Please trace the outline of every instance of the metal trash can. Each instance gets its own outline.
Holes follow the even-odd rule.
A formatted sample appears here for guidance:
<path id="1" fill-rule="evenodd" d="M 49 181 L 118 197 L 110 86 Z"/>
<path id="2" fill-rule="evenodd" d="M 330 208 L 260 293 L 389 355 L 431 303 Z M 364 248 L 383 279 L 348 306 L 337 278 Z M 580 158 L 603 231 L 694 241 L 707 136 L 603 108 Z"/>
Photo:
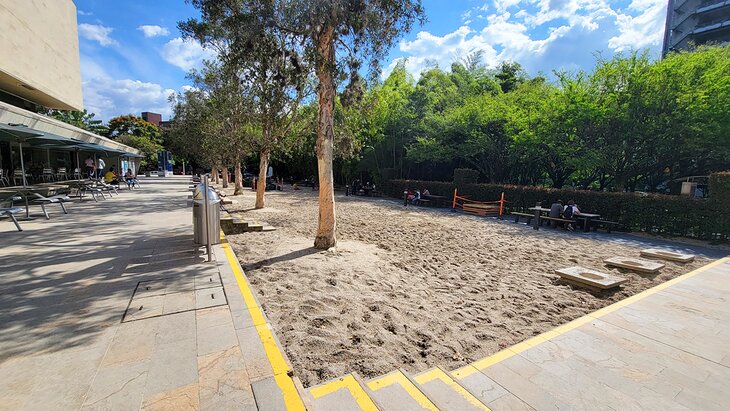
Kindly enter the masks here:
<path id="1" fill-rule="evenodd" d="M 204 198 L 203 194 L 204 190 L 204 184 L 200 183 L 195 189 L 193 193 L 193 219 L 194 243 L 201 245 L 206 245 L 206 238 L 204 226 Z M 220 200 L 214 189 L 208 187 L 209 196 L 207 214 L 208 229 L 210 234 L 210 244 L 220 244 Z"/>

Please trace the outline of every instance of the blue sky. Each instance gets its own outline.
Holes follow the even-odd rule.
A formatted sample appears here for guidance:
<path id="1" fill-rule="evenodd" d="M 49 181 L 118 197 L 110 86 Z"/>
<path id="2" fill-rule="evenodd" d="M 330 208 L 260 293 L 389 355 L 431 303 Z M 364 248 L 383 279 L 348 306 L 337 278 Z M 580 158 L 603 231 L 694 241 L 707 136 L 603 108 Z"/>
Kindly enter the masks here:
<path id="1" fill-rule="evenodd" d="M 394 46 L 383 65 L 386 76 L 398 59 L 407 58 L 406 68 L 416 77 L 426 68 L 435 65 L 448 69 L 453 62 L 477 50 L 482 50 L 487 64 L 492 67 L 505 60 L 518 61 L 531 74 L 550 74 L 553 69 L 568 70 L 590 70 L 594 62 L 594 53 L 600 52 L 605 56 L 635 48 L 647 48 L 657 57 L 663 36 L 667 0 L 423 0 L 429 22 L 417 27 Z M 144 111 L 161 112 L 166 119 L 170 114 L 168 95 L 190 86 L 185 73 L 213 55 L 196 43 L 183 41 L 176 27 L 177 22 L 197 15 L 196 10 L 182 0 L 131 0 L 119 1 L 97 0 L 75 0 L 78 13 L 80 55 L 85 107 L 103 120 L 119 115 Z"/>

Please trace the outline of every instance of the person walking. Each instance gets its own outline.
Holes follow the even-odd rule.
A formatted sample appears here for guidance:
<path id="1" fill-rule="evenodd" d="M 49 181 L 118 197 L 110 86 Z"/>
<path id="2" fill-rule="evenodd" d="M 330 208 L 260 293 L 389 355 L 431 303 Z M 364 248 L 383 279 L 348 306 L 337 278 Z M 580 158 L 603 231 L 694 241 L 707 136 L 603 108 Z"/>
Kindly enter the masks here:
<path id="1" fill-rule="evenodd" d="M 102 178 L 103 174 L 103 171 L 105 167 L 105 163 L 103 159 L 99 157 L 98 161 L 98 165 L 96 171 L 96 178 L 98 179 Z"/>
<path id="2" fill-rule="evenodd" d="M 91 156 L 88 156 L 86 160 L 85 161 L 86 172 L 87 178 L 91 179 L 94 177 L 95 171 L 95 165 L 94 161 Z"/>

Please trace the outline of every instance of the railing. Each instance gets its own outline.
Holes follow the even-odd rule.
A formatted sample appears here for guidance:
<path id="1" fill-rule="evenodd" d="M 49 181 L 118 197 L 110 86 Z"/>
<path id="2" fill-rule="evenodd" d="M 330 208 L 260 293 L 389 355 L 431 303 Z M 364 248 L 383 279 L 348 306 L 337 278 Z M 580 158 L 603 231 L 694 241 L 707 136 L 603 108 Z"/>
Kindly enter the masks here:
<path id="1" fill-rule="evenodd" d="M 702 13 L 720 8 L 727 6 L 730 6 L 730 0 L 711 0 L 703 3 L 698 6 L 695 13 Z"/>

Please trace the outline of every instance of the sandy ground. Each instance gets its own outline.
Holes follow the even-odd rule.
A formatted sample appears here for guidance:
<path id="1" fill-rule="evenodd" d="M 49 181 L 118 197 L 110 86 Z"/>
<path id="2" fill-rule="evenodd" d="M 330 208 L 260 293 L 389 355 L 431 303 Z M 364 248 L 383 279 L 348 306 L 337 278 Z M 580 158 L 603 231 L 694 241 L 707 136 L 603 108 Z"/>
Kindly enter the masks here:
<path id="1" fill-rule="evenodd" d="M 655 277 L 604 267 L 602 259 L 612 256 L 639 256 L 639 248 L 611 240 L 611 235 L 596 236 L 551 229 L 534 230 L 511 220 L 499 221 L 440 210 L 406 207 L 396 201 L 337 196 L 338 247 L 322 252 L 312 247 L 317 225 L 317 196 L 309 190 L 267 193 L 267 208 L 253 211 L 254 194 L 249 188 L 234 206 L 227 206 L 246 220 L 268 223 L 278 228 L 272 232 L 228 236 L 303 385 L 309 386 L 355 371 L 368 379 L 400 367 L 415 373 L 437 365 L 451 370 L 706 264 L 711 260 L 702 257 L 687 265 L 670 263 Z M 619 291 L 597 295 L 560 283 L 554 269 L 577 265 L 602 270 L 629 278 Z"/>

